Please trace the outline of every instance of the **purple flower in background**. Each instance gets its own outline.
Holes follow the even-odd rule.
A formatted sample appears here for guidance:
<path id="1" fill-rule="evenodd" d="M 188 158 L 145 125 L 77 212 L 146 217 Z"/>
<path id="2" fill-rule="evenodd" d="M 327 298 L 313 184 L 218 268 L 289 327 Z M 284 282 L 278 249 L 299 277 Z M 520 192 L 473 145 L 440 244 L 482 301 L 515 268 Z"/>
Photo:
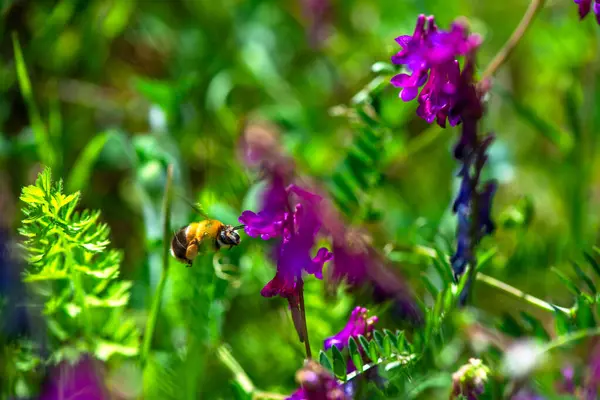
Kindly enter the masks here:
<path id="1" fill-rule="evenodd" d="M 79 360 L 76 364 L 70 365 L 66 361 L 52 368 L 46 382 L 43 386 L 38 400 L 57 400 L 61 399 L 80 400 L 102 400 L 110 398 L 98 374 L 101 364 L 88 355 Z"/>
<path id="2" fill-rule="evenodd" d="M 360 335 L 367 337 L 371 334 L 374 328 L 374 324 L 378 321 L 378 316 L 367 317 L 368 313 L 368 309 L 358 306 L 353 311 L 345 327 L 338 333 L 328 338 L 324 342 L 324 349 L 327 350 L 333 346 L 337 347 L 341 350 L 348 346 L 349 339 L 353 338 L 357 340 Z"/>
<path id="3" fill-rule="evenodd" d="M 597 342 L 592 351 L 588 364 L 587 376 L 585 382 L 584 386 L 582 389 L 583 394 L 582 398 L 585 400 L 597 400 L 598 389 L 600 388 L 600 342 Z"/>
<path id="4" fill-rule="evenodd" d="M 318 47 L 327 37 L 330 31 L 332 12 L 332 5 L 330 0 L 301 0 L 301 6 L 302 4 L 304 14 L 309 23 L 308 34 L 308 38 L 311 46 Z"/>
<path id="5" fill-rule="evenodd" d="M 278 295 L 289 299 L 296 295 L 304 272 L 311 274 L 322 280 L 322 269 L 325 262 L 331 260 L 332 254 L 325 248 L 319 249 L 315 257 L 311 256 L 321 224 L 320 214 L 318 209 L 321 197 L 294 185 L 285 188 L 281 176 L 274 175 L 263 199 L 263 206 L 261 212 L 244 211 L 238 220 L 245 225 L 246 234 L 253 237 L 260 237 L 264 240 L 279 236 L 280 240 L 276 248 L 277 270 L 275 277 L 261 290 L 261 294 L 266 297 L 272 297 Z"/>
<path id="6" fill-rule="evenodd" d="M 376 302 L 392 302 L 394 312 L 401 318 L 417 323 L 422 322 L 422 313 L 414 300 L 411 290 L 397 270 L 380 254 L 371 245 L 372 240 L 367 233 L 358 228 L 346 225 L 337 211 L 330 201 L 325 201 L 321 209 L 323 217 L 323 228 L 332 238 L 333 264 L 328 270 L 328 277 L 334 287 L 344 281 L 350 290 L 359 290 L 366 287 L 372 290 L 373 297 Z"/>
<path id="7" fill-rule="evenodd" d="M 545 398 L 537 393 L 530 389 L 520 389 L 516 394 L 511 397 L 511 400 L 545 400 Z"/>
<path id="8" fill-rule="evenodd" d="M 296 375 L 296 379 L 300 385 L 300 388 L 285 400 L 351 400 L 344 392 L 343 388 L 327 370 L 319 364 L 313 361 L 308 361 L 303 368 L 298 371 Z"/>
<path id="9" fill-rule="evenodd" d="M 484 393 L 485 385 L 488 380 L 489 369 L 479 359 L 471 358 L 468 363 L 464 365 L 457 371 L 453 374 L 452 378 L 453 384 L 450 399 L 466 398 L 468 400 L 477 400 L 479 396 Z"/>
<path id="10" fill-rule="evenodd" d="M 396 38 L 396 41 L 403 49 L 391 58 L 392 62 L 397 65 L 404 65 L 409 73 L 400 73 L 391 79 L 391 84 L 402 89 L 400 93 L 401 100 L 408 101 L 418 97 L 419 106 L 416 113 L 429 123 L 436 121 L 440 126 L 445 127 L 447 121 L 453 126 L 460 122 L 460 115 L 452 111 L 459 99 L 458 95 L 461 76 L 457 57 L 467 55 L 477 49 L 481 41 L 479 36 L 469 34 L 465 24 L 461 22 L 454 22 L 450 31 L 439 30 L 435 24 L 433 16 L 420 15 L 417 20 L 416 28 L 412 36 L 406 35 Z"/>

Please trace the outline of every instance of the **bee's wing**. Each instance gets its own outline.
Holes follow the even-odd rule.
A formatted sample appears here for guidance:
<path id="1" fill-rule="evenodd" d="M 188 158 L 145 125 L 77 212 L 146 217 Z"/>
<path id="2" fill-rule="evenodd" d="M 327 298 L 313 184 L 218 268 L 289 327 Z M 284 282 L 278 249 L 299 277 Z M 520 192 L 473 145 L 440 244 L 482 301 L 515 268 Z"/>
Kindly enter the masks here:
<path id="1" fill-rule="evenodd" d="M 189 199 L 182 195 L 178 193 L 177 196 L 183 200 L 185 202 L 197 213 L 203 217 L 207 219 L 209 219 L 210 218 L 206 212 L 205 212 L 200 204 L 191 202 Z"/>

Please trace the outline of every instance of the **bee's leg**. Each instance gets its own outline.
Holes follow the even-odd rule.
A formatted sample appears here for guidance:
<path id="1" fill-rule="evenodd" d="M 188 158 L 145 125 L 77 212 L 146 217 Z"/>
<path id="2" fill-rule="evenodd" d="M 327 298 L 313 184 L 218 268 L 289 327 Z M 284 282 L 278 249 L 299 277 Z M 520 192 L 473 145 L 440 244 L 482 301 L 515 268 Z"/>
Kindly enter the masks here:
<path id="1" fill-rule="evenodd" d="M 192 242 L 188 244 L 188 246 L 186 250 L 186 257 L 188 260 L 192 260 L 197 256 L 198 252 L 198 247 L 197 242 L 193 241 Z"/>
<path id="2" fill-rule="evenodd" d="M 192 261 L 188 261 L 186 267 L 188 268 L 192 267 L 193 263 Z"/>
<path id="3" fill-rule="evenodd" d="M 230 245 L 229 250 L 230 250 L 235 246 L 232 245 Z"/>

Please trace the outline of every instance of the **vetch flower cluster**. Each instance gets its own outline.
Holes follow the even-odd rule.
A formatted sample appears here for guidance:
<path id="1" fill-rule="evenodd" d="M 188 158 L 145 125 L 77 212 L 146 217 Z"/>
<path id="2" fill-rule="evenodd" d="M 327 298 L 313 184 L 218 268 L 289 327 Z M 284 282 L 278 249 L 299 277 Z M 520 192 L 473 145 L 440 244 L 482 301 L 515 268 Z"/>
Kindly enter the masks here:
<path id="1" fill-rule="evenodd" d="M 277 270 L 274 278 L 262 289 L 261 294 L 266 297 L 279 296 L 290 299 L 296 296 L 302 283 L 302 276 L 304 272 L 321 279 L 323 264 L 332 259 L 332 253 L 325 248 L 320 248 L 315 257 L 311 256 L 321 224 L 318 209 L 321 197 L 293 184 L 285 187 L 281 176 L 275 175 L 264 197 L 263 206 L 261 212 L 244 211 L 239 219 L 240 223 L 245 224 L 245 232 L 252 237 L 259 237 L 265 240 L 276 238 L 280 239 L 276 248 Z"/>
<path id="2" fill-rule="evenodd" d="M 478 359 L 470 358 L 468 364 L 463 365 L 460 369 L 453 374 L 452 378 L 453 384 L 450 399 L 455 399 L 464 398 L 468 400 L 477 400 L 480 395 L 484 393 L 485 385 L 488 379 L 489 369 Z"/>
<path id="3" fill-rule="evenodd" d="M 430 124 L 435 121 L 444 128 L 447 120 L 452 127 L 460 122 L 460 116 L 454 111 L 459 99 L 459 85 L 461 78 L 459 63 L 457 57 L 466 55 L 473 52 L 481 44 L 480 36 L 469 34 L 467 27 L 462 21 L 454 22 L 449 31 L 439 30 L 433 16 L 419 15 L 413 35 L 405 35 L 397 37 L 396 41 L 403 49 L 390 59 L 395 64 L 405 66 L 409 73 L 401 73 L 394 76 L 391 80 L 392 85 L 401 88 L 400 98 L 406 102 L 417 98 L 419 105 L 416 113 Z"/>

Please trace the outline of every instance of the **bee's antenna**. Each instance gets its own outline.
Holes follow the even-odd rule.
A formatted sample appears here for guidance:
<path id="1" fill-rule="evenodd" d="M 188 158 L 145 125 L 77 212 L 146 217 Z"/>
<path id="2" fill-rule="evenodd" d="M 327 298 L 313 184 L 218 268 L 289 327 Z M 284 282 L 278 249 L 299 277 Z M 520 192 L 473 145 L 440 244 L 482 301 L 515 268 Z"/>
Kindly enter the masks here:
<path id="1" fill-rule="evenodd" d="M 240 225 L 233 228 L 234 231 L 239 230 L 245 228 L 246 225 Z"/>

